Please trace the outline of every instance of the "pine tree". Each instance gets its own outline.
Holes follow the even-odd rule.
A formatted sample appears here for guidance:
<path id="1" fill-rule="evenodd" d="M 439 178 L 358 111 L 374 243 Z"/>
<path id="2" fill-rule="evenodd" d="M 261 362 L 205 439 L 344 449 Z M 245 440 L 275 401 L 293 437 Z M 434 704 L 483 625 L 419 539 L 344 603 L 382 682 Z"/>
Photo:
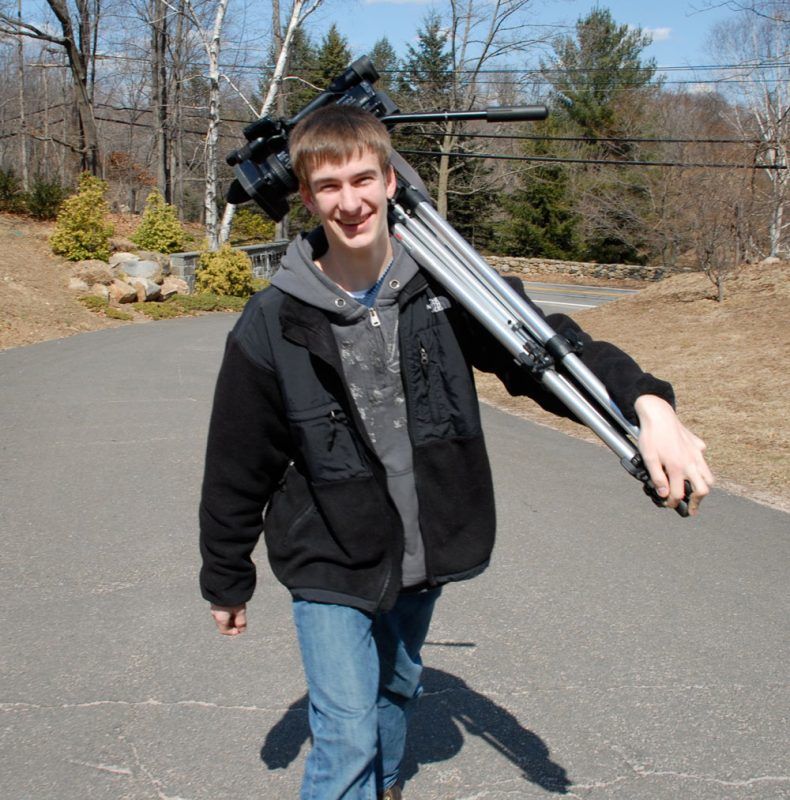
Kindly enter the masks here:
<path id="1" fill-rule="evenodd" d="M 450 106 L 452 94 L 452 58 L 447 48 L 447 34 L 442 28 L 441 18 L 434 12 L 428 12 L 418 32 L 416 45 L 408 45 L 397 88 L 397 98 L 402 111 L 424 111 L 445 110 Z M 447 127 L 440 123 L 426 123 L 417 125 L 397 126 L 393 135 L 393 142 L 397 150 L 437 150 Z M 407 154 L 408 161 L 418 172 L 431 193 L 435 193 L 437 181 L 437 159 L 431 156 Z"/>
<path id="2" fill-rule="evenodd" d="M 375 88 L 385 92 L 393 98 L 393 91 L 396 87 L 397 81 L 398 59 L 394 48 L 386 37 L 383 37 L 376 42 L 368 55 L 374 65 L 380 76 Z"/>
<path id="3" fill-rule="evenodd" d="M 334 23 L 322 40 L 317 52 L 313 82 L 323 90 L 333 79 L 344 72 L 352 60 L 347 40 L 339 32 Z"/>
<path id="4" fill-rule="evenodd" d="M 648 99 L 660 84 L 655 82 L 656 62 L 641 55 L 652 39 L 640 30 L 617 24 L 608 9 L 597 8 L 578 20 L 573 35 L 559 37 L 553 43 L 554 57 L 542 65 L 543 74 L 554 89 L 552 102 L 555 118 L 568 126 L 568 132 L 586 138 L 587 144 L 579 147 L 575 156 L 592 160 L 630 160 L 639 155 L 632 139 L 642 133 L 644 112 Z M 582 241 L 580 255 L 587 259 L 608 262 L 641 262 L 644 252 L 645 187 L 646 173 L 625 167 L 604 169 L 593 165 L 574 172 L 572 189 Z"/>
<path id="5" fill-rule="evenodd" d="M 590 139 L 616 136 L 622 132 L 623 107 L 630 105 L 630 98 L 638 96 L 639 90 L 650 86 L 655 76 L 656 66 L 654 59 L 642 60 L 642 52 L 651 42 L 651 37 L 639 30 L 616 24 L 609 10 L 596 8 L 588 16 L 577 20 L 575 35 L 559 37 L 553 44 L 555 55 L 547 64 L 542 64 L 543 73 L 554 89 L 556 106 Z"/>

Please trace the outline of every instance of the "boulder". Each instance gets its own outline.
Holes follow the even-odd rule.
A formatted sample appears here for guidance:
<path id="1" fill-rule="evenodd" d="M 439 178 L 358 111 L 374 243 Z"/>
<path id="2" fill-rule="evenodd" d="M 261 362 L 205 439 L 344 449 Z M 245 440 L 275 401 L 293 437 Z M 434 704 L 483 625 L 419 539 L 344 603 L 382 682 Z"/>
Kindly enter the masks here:
<path id="1" fill-rule="evenodd" d="M 69 281 L 68 288 L 72 290 L 80 291 L 82 293 L 87 293 L 90 289 L 89 284 L 85 281 L 79 278 L 75 277 L 71 277 Z"/>
<path id="2" fill-rule="evenodd" d="M 163 299 L 177 293 L 186 295 L 190 294 L 189 285 L 185 280 L 172 276 L 168 276 L 164 278 L 161 288 Z"/>
<path id="3" fill-rule="evenodd" d="M 106 300 L 109 300 L 109 290 L 107 286 L 100 283 L 95 283 L 90 289 L 91 294 L 97 296 L 101 297 Z"/>
<path id="4" fill-rule="evenodd" d="M 134 253 L 126 251 L 118 251 L 120 252 L 115 252 L 110 256 L 109 263 L 110 267 L 120 267 L 122 270 L 128 262 L 136 262 L 140 260 L 138 255 Z"/>
<path id="5" fill-rule="evenodd" d="M 161 295 L 161 287 L 153 281 L 147 278 L 136 278 L 129 278 L 129 283 L 135 288 L 137 295 L 137 301 L 140 302 L 154 301 L 160 299 Z"/>
<path id="6" fill-rule="evenodd" d="M 138 256 L 140 260 L 155 261 L 159 264 L 165 274 L 169 274 L 170 262 L 170 255 L 168 254 L 152 251 L 139 251 Z"/>
<path id="7" fill-rule="evenodd" d="M 162 270 L 158 262 L 147 260 L 138 260 L 133 262 L 129 261 L 119 265 L 128 278 L 142 278 L 158 282 L 163 279 Z"/>
<path id="8" fill-rule="evenodd" d="M 85 260 L 76 263 L 72 269 L 72 276 L 83 281 L 90 286 L 97 283 L 108 285 L 112 283 L 115 278 L 113 271 L 106 262 L 99 260 Z"/>
<path id="9" fill-rule="evenodd" d="M 781 259 L 775 256 L 768 256 L 760 261 L 760 264 L 765 265 L 769 265 L 779 263 Z"/>
<path id="10" fill-rule="evenodd" d="M 112 252 L 127 251 L 134 250 L 136 246 L 129 238 L 121 236 L 110 237 L 110 247 Z"/>
<path id="11" fill-rule="evenodd" d="M 137 300 L 137 292 L 136 288 L 123 281 L 117 279 L 108 287 L 110 299 L 115 302 L 120 303 L 130 303 Z"/>

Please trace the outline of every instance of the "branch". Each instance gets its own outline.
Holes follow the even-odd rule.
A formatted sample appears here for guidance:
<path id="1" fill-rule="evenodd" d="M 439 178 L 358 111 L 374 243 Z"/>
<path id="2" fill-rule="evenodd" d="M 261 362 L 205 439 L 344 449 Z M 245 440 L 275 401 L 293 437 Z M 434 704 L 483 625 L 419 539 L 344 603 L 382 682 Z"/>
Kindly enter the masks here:
<path id="1" fill-rule="evenodd" d="M 61 46 L 65 46 L 67 42 L 65 38 L 52 35 L 45 32 L 33 25 L 0 13 L 0 32 L 12 36 L 21 36 L 50 42 Z"/>

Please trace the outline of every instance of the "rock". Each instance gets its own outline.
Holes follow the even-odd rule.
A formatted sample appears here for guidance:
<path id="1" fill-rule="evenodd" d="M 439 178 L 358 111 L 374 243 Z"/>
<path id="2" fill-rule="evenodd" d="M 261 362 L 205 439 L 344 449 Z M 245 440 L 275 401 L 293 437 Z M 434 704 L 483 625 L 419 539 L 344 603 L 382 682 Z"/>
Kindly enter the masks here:
<path id="1" fill-rule="evenodd" d="M 159 264 L 165 274 L 169 274 L 170 262 L 170 255 L 152 251 L 139 251 L 138 256 L 140 260 L 155 261 Z"/>
<path id="2" fill-rule="evenodd" d="M 781 259 L 775 256 L 768 256 L 760 261 L 760 264 L 767 265 L 779 263 Z"/>
<path id="3" fill-rule="evenodd" d="M 109 290 L 107 286 L 100 283 L 95 283 L 90 289 L 91 294 L 97 296 L 101 297 L 106 300 L 109 300 Z"/>
<path id="4" fill-rule="evenodd" d="M 118 236 L 110 238 L 110 247 L 114 254 L 115 253 L 121 251 L 127 251 L 134 250 L 136 246 L 130 239 L 122 236 Z"/>
<path id="5" fill-rule="evenodd" d="M 70 290 L 74 290 L 79 291 L 84 293 L 89 291 L 90 288 L 88 283 L 82 279 L 75 277 L 71 277 L 69 281 L 68 287 Z"/>
<path id="6" fill-rule="evenodd" d="M 110 299 L 115 302 L 120 303 L 130 303 L 137 300 L 137 291 L 134 287 L 123 281 L 117 279 L 108 287 Z"/>
<path id="7" fill-rule="evenodd" d="M 140 261 L 140 257 L 134 253 L 126 251 L 120 251 L 112 254 L 109 260 L 109 266 L 114 267 L 118 266 L 123 269 L 127 263 Z"/>
<path id="8" fill-rule="evenodd" d="M 137 295 L 137 301 L 140 302 L 154 301 L 160 299 L 162 290 L 158 284 L 147 278 L 136 278 L 130 278 L 129 283 L 135 288 Z"/>
<path id="9" fill-rule="evenodd" d="M 99 260 L 85 260 L 76 263 L 72 270 L 72 276 L 83 281 L 90 286 L 97 283 L 108 285 L 116 278 L 110 266 L 106 262 Z"/>
<path id="10" fill-rule="evenodd" d="M 187 295 L 190 294 L 189 285 L 185 280 L 172 276 L 168 276 L 164 278 L 161 288 L 163 298 L 172 296 L 174 293 Z"/>
<path id="11" fill-rule="evenodd" d="M 147 260 L 138 260 L 134 262 L 129 261 L 119 266 L 129 278 L 145 278 L 157 282 L 163 280 L 162 269 L 158 262 Z"/>

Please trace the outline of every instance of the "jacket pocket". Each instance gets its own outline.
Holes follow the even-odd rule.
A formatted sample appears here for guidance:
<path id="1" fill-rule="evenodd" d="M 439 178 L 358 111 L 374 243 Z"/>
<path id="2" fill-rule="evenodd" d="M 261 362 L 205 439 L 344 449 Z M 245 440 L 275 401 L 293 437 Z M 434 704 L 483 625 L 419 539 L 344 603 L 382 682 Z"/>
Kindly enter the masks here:
<path id="1" fill-rule="evenodd" d="M 303 456 L 309 477 L 313 482 L 318 483 L 364 477 L 371 474 L 365 459 L 362 446 L 345 412 L 339 404 L 334 402 L 303 411 L 289 413 L 289 423 L 296 442 L 296 450 Z"/>

